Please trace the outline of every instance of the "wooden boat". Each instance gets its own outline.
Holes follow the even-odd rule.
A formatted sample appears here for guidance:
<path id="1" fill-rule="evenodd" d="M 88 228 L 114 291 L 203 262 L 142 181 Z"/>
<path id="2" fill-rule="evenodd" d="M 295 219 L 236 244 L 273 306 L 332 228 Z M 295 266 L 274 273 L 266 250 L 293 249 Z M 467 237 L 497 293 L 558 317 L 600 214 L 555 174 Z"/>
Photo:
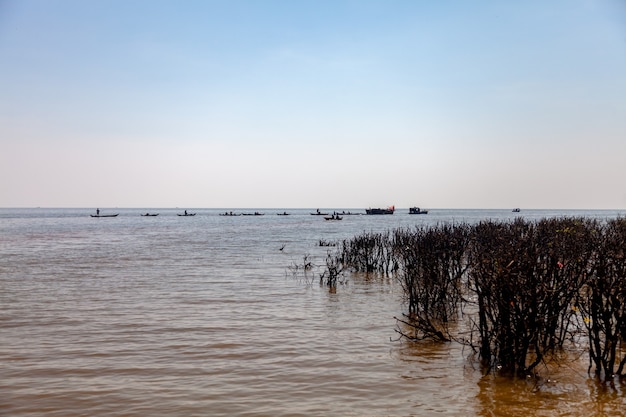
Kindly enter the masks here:
<path id="1" fill-rule="evenodd" d="M 315 213 L 309 213 L 312 215 L 318 215 L 327 216 L 330 214 L 328 213 L 322 213 L 318 208 Z"/>
<path id="2" fill-rule="evenodd" d="M 183 214 L 176 214 L 179 216 L 184 216 L 182 217 L 189 216 L 194 216 L 197 214 L 195 213 L 186 213 L 186 212 Z"/>
<path id="3" fill-rule="evenodd" d="M 291 213 L 284 212 L 282 213 L 277 213 L 277 215 L 282 216 L 280 215 L 285 216 L 291 215 L 289 214 Z"/>
<path id="4" fill-rule="evenodd" d="M 242 215 L 247 216 L 263 216 L 264 214 L 265 213 L 255 212 L 253 213 L 242 213 Z"/>
<path id="5" fill-rule="evenodd" d="M 386 209 L 380 208 L 374 208 L 366 209 L 366 214 L 371 215 L 382 215 L 393 214 L 395 210 L 395 206 L 390 206 L 390 207 Z"/>
<path id="6" fill-rule="evenodd" d="M 151 214 L 152 213 L 147 213 L 145 214 L 141 214 L 141 216 L 148 217 L 154 217 L 159 215 L 159 213 Z"/>
<path id="7" fill-rule="evenodd" d="M 231 211 L 231 212 L 220 213 L 219 215 L 222 216 L 239 216 L 242 214 L 238 214 Z"/>
<path id="8" fill-rule="evenodd" d="M 514 208 L 512 211 L 512 212 L 519 213 L 521 211 L 520 208 Z"/>
<path id="9" fill-rule="evenodd" d="M 119 213 L 117 214 L 101 215 L 98 214 L 94 215 L 89 215 L 94 218 L 109 217 L 116 217 L 120 214 Z"/>
<path id="10" fill-rule="evenodd" d="M 418 207 L 411 207 L 409 210 L 409 214 L 428 214 L 428 210 L 423 210 Z"/>
<path id="11" fill-rule="evenodd" d="M 342 217 L 338 215 L 333 214 L 332 216 L 325 216 L 324 219 L 327 220 L 342 220 Z"/>

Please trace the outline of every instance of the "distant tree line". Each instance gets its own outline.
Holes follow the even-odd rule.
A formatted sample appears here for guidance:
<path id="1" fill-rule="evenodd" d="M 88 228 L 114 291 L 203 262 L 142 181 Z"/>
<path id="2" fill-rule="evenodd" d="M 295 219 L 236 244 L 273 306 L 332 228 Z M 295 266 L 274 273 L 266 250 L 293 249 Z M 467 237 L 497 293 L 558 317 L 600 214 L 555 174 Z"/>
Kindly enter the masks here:
<path id="1" fill-rule="evenodd" d="M 592 219 L 564 217 L 529 221 L 520 218 L 510 222 L 485 221 L 475 224 L 446 224 L 376 233 L 365 233 L 342 242 L 326 261 L 328 267 L 321 280 L 332 287 L 340 271 L 349 270 L 396 276 L 403 288 L 408 310 L 399 320 L 398 331 L 401 337 L 416 341 L 425 339 L 460 342 L 472 348 L 487 369 L 510 375 L 529 375 L 539 365 L 567 346 L 589 350 L 589 372 L 606 379 L 625 375 L 626 357 L 626 257 L 626 219 L 620 218 L 602 221 Z"/>

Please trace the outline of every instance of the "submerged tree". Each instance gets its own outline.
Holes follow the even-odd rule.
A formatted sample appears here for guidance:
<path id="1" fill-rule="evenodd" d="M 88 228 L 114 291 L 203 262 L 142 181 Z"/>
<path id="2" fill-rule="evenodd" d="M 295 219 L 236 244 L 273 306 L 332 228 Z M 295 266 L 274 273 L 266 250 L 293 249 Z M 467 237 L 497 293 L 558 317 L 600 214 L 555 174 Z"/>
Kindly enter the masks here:
<path id="1" fill-rule="evenodd" d="M 479 317 L 477 327 L 480 343 L 479 353 L 486 365 L 499 367 L 503 372 L 518 375 L 528 374 L 549 354 L 562 347 L 570 328 L 573 301 L 583 282 L 590 257 L 588 231 L 585 221 L 574 219 L 551 219 L 532 224 L 519 219 L 511 223 L 499 223 L 485 222 L 475 226 L 471 254 L 471 285 L 477 296 Z"/>
<path id="2" fill-rule="evenodd" d="M 347 266 L 357 271 L 366 272 L 373 272 L 388 273 L 397 270 L 397 264 L 395 260 L 389 232 L 383 233 L 365 233 L 348 240 L 343 241 L 337 257 Z"/>
<path id="3" fill-rule="evenodd" d="M 616 375 L 624 375 L 624 368 L 626 364 L 626 355 L 621 347 L 626 337 L 626 219 L 610 220 L 604 229 L 604 233 L 598 235 L 597 248 L 595 252 L 590 276 L 580 294 L 578 306 L 582 315 L 589 340 L 589 356 L 590 360 L 589 371 L 593 368 L 596 375 L 605 379 L 609 379 Z"/>
<path id="4" fill-rule="evenodd" d="M 394 234 L 394 252 L 399 263 L 398 278 L 403 287 L 408 299 L 408 313 L 402 321 L 411 330 L 411 334 L 401 330 L 402 336 L 416 340 L 427 338 L 446 341 L 450 340 L 449 323 L 457 320 L 462 294 L 462 278 L 467 267 L 465 256 L 468 239 L 467 228 L 441 225 L 433 228 L 419 228 L 412 231 L 397 230 Z"/>

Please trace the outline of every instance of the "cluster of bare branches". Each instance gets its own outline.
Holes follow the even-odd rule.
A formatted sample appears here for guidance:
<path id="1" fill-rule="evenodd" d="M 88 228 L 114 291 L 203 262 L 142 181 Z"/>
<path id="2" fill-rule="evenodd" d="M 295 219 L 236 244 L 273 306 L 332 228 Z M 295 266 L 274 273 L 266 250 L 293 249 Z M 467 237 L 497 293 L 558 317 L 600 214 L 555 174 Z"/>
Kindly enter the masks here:
<path id="1" fill-rule="evenodd" d="M 624 370 L 626 363 L 626 355 L 623 344 L 626 338 L 626 219 L 620 219 L 608 222 L 595 239 L 596 249 L 593 253 L 591 263 L 591 271 L 579 294 L 576 306 L 580 312 L 589 341 L 589 353 L 590 359 L 589 372 L 593 368 L 596 375 L 609 378 L 615 375 L 624 376 Z"/>
<path id="2" fill-rule="evenodd" d="M 353 268 L 359 271 L 388 273 L 398 270 L 398 265 L 393 252 L 394 246 L 392 243 L 390 232 L 376 233 L 371 232 L 362 234 L 351 239 L 342 241 L 338 255 L 340 261 L 345 265 Z"/>
<path id="3" fill-rule="evenodd" d="M 456 321 L 462 299 L 462 279 L 467 268 L 466 253 L 470 229 L 466 226 L 453 227 L 444 225 L 436 228 L 417 228 L 413 230 L 397 230 L 394 234 L 393 242 L 397 275 L 406 295 L 408 303 L 408 313 L 402 321 L 412 332 L 410 339 L 420 339 L 451 340 L 452 336 L 448 327 L 449 323 Z"/>
<path id="4" fill-rule="evenodd" d="M 334 290 L 338 284 L 343 284 L 345 281 L 344 265 L 338 257 L 328 252 L 323 266 L 315 263 L 309 254 L 305 254 L 301 263 L 294 262 L 287 268 L 293 277 L 301 279 L 311 285 L 317 275 L 318 276 L 320 285 L 324 285 Z"/>
<path id="5" fill-rule="evenodd" d="M 473 225 L 461 224 L 403 229 L 382 233 L 367 233 L 343 242 L 327 263 L 337 270 L 349 268 L 356 271 L 391 274 L 398 278 L 404 290 L 408 310 L 400 320 L 400 336 L 413 340 L 457 341 L 472 347 L 486 367 L 511 375 L 527 375 L 548 357 L 564 348 L 565 343 L 588 350 L 590 361 L 589 372 L 606 379 L 625 374 L 626 354 L 622 349 L 626 334 L 626 219 L 619 218 L 601 222 L 591 219 L 566 217 L 529 221 L 519 219 L 509 222 L 484 221 Z M 466 319 L 466 334 L 458 324 L 462 317 Z"/>
<path id="6" fill-rule="evenodd" d="M 485 365 L 496 366 L 505 373 L 521 375 L 530 373 L 546 356 L 562 348 L 565 342 L 577 329 L 572 326 L 572 317 L 576 311 L 573 307 L 580 289 L 588 278 L 591 255 L 594 248 L 591 238 L 594 231 L 599 230 L 597 222 L 580 219 L 546 219 L 533 224 L 519 219 L 511 223 L 482 222 L 474 227 L 472 241 L 469 250 L 469 267 L 468 284 L 478 303 L 478 317 L 473 330 L 478 333 L 480 355 Z"/>

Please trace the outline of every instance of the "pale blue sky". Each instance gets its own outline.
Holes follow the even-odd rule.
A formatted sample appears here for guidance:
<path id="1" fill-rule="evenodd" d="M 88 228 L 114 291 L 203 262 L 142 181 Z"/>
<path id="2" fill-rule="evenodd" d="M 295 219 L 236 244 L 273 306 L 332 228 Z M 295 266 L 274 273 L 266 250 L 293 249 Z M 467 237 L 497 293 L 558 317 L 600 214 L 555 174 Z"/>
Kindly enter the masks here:
<path id="1" fill-rule="evenodd" d="M 361 208 L 377 206 L 448 208 L 626 208 L 626 0 L 434 1 L 318 1 L 208 0 L 204 1 L 62 0 L 0 0 L 0 207 L 318 207 Z"/>

